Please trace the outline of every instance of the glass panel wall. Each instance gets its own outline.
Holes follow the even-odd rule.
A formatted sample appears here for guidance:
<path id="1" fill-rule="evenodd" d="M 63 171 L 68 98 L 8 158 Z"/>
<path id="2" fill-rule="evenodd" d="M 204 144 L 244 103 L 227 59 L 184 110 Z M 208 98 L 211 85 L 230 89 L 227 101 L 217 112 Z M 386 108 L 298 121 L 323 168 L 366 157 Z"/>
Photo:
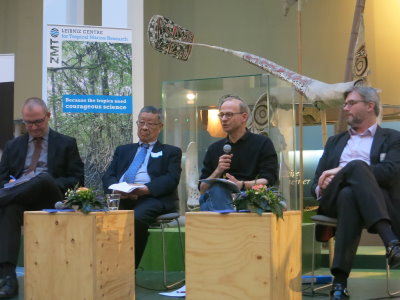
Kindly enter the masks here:
<path id="1" fill-rule="evenodd" d="M 290 209 L 298 209 L 296 183 L 289 177 L 297 174 L 294 152 L 296 137 L 294 111 L 294 101 L 296 94 L 288 84 L 266 74 L 257 74 L 257 75 L 189 80 L 163 82 L 162 89 L 163 108 L 165 120 L 163 135 L 164 142 L 180 147 L 183 152 L 183 171 L 179 189 L 180 201 L 180 209 L 182 213 L 188 208 L 187 201 L 191 202 L 193 197 L 197 197 L 196 192 L 198 177 L 207 148 L 212 143 L 225 136 L 220 126 L 217 114 L 217 107 L 218 99 L 224 95 L 229 94 L 238 95 L 248 103 L 252 112 L 252 116 L 249 120 L 248 127 L 252 132 L 268 135 L 272 139 L 279 158 L 279 188 L 289 204 Z M 187 151 L 190 142 L 192 147 Z M 193 203 L 188 203 L 190 209 Z"/>

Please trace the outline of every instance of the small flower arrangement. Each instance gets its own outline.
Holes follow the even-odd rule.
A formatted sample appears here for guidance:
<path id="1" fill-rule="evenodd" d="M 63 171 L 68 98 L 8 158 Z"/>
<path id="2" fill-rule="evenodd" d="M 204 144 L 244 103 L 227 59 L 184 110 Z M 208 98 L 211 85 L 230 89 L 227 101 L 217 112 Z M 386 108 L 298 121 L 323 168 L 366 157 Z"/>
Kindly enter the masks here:
<path id="1" fill-rule="evenodd" d="M 279 218 L 283 218 L 283 212 L 287 206 L 285 200 L 277 189 L 273 187 L 268 188 L 267 186 L 263 185 L 254 185 L 252 188 L 242 192 L 234 201 L 234 206 L 235 204 L 237 210 L 247 209 L 260 215 L 264 212 L 271 212 L 275 214 Z"/>
<path id="2" fill-rule="evenodd" d="M 73 189 L 68 189 L 65 195 L 67 197 L 63 203 L 65 207 L 72 208 L 75 210 L 79 210 L 86 214 L 93 209 L 101 209 L 105 206 L 100 200 L 96 199 L 96 194 L 92 189 L 85 187 L 77 187 L 77 186 Z"/>

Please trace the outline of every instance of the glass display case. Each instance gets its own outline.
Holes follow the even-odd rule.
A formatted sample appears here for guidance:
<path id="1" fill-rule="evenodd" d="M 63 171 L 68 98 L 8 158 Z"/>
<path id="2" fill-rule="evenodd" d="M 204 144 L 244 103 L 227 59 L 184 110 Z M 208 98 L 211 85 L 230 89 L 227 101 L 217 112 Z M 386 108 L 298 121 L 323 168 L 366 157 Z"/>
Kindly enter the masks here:
<path id="1" fill-rule="evenodd" d="M 209 145 L 225 136 L 219 123 L 217 106 L 219 98 L 227 94 L 238 95 L 250 105 L 251 113 L 247 126 L 252 132 L 268 135 L 272 140 L 278 154 L 279 162 L 279 189 L 287 201 L 290 209 L 298 209 L 297 185 L 295 178 L 297 173 L 295 152 L 296 142 L 295 105 L 296 93 L 292 87 L 285 82 L 265 74 L 243 76 L 201 79 L 163 82 L 162 89 L 164 119 L 163 142 L 180 147 L 183 151 L 182 166 L 182 175 L 179 188 L 180 206 L 181 213 L 196 206 L 196 201 L 199 195 L 197 189 L 198 177 L 202 167 L 202 161 Z"/>

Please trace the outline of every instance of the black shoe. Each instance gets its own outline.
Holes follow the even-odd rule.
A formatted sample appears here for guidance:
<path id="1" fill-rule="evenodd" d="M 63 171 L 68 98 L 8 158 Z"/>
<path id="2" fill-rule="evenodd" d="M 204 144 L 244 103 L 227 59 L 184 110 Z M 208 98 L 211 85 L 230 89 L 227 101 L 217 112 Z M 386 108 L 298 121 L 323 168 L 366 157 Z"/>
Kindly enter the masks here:
<path id="1" fill-rule="evenodd" d="M 349 299 L 350 297 L 350 295 L 346 287 L 339 283 L 335 283 L 337 284 L 334 284 L 330 293 L 330 299 L 332 300 Z"/>
<path id="2" fill-rule="evenodd" d="M 391 269 L 400 267 L 400 244 L 399 240 L 394 240 L 390 242 L 388 247 L 386 248 L 387 252 L 386 256 L 388 260 L 389 265 Z"/>
<path id="3" fill-rule="evenodd" d="M 3 285 L 0 289 L 0 299 L 9 298 L 11 298 L 17 295 L 18 295 L 18 282 L 16 277 L 14 276 L 9 275 L 3 278 Z"/>

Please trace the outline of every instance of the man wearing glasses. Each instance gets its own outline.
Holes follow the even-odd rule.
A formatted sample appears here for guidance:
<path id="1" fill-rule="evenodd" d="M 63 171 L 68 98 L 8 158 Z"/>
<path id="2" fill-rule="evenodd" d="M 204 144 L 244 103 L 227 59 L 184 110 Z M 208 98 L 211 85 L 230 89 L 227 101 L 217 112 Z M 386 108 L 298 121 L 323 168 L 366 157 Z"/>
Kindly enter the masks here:
<path id="1" fill-rule="evenodd" d="M 276 182 L 278 175 L 278 167 L 276 151 L 271 140 L 267 136 L 252 133 L 246 129 L 246 125 L 249 115 L 249 108 L 245 102 L 237 96 L 227 95 L 220 99 L 219 106 L 219 116 L 222 127 L 228 136 L 210 145 L 204 159 L 200 179 L 226 178 L 235 184 L 239 190 L 243 190 L 248 189 L 257 184 L 272 185 Z M 200 182 L 200 188 L 201 195 L 199 200 L 200 204 L 200 209 L 204 211 L 233 209 L 231 190 L 228 186 L 222 183 L 212 183 L 211 185 L 205 182 Z"/>
<path id="2" fill-rule="evenodd" d="M 343 108 L 346 119 L 349 126 L 349 130 L 329 138 L 317 168 L 312 188 L 312 192 L 319 201 L 319 212 L 330 217 L 337 218 L 336 239 L 333 262 L 331 271 L 334 276 L 333 288 L 331 292 L 331 299 L 348 299 L 347 280 L 360 239 L 363 226 L 370 232 L 378 233 L 386 248 L 386 254 L 391 268 L 400 267 L 400 213 L 400 132 L 392 129 L 382 128 L 376 123 L 380 110 L 380 100 L 376 89 L 369 87 L 355 87 L 350 91 L 346 93 Z M 332 232 L 327 235 L 321 227 L 317 237 L 320 241 L 326 241 L 332 236 Z"/>
<path id="3" fill-rule="evenodd" d="M 158 216 L 162 214 L 176 211 L 176 204 L 178 200 L 177 187 L 180 179 L 181 169 L 181 161 L 182 153 L 180 148 L 174 146 L 163 144 L 158 141 L 158 137 L 163 127 L 161 111 L 153 106 L 147 106 L 142 108 L 139 114 L 137 123 L 137 132 L 139 139 L 138 143 L 123 145 L 116 148 L 113 158 L 109 166 L 102 179 L 105 193 L 110 193 L 109 186 L 114 183 L 123 182 L 134 185 L 142 186 L 129 193 L 122 193 L 118 191 L 113 191 L 116 193 L 121 193 L 120 209 L 134 209 L 135 229 L 135 264 L 137 269 L 146 246 L 148 235 L 148 229 Z"/>
<path id="4" fill-rule="evenodd" d="M 44 208 L 53 208 L 55 202 L 62 200 L 64 194 L 68 188 L 72 188 L 78 183 L 83 184 L 84 176 L 84 167 L 80 157 L 75 139 L 56 132 L 49 128 L 50 113 L 42 99 L 38 98 L 28 98 L 24 104 L 22 110 L 23 123 L 26 125 L 27 133 L 7 142 L 0 164 L 0 280 L 0 298 L 9 298 L 18 294 L 18 284 L 15 270 L 20 246 L 21 226 L 23 222 L 23 211 L 28 210 L 40 210 Z M 6 188 L 14 181 L 22 184 Z"/>

